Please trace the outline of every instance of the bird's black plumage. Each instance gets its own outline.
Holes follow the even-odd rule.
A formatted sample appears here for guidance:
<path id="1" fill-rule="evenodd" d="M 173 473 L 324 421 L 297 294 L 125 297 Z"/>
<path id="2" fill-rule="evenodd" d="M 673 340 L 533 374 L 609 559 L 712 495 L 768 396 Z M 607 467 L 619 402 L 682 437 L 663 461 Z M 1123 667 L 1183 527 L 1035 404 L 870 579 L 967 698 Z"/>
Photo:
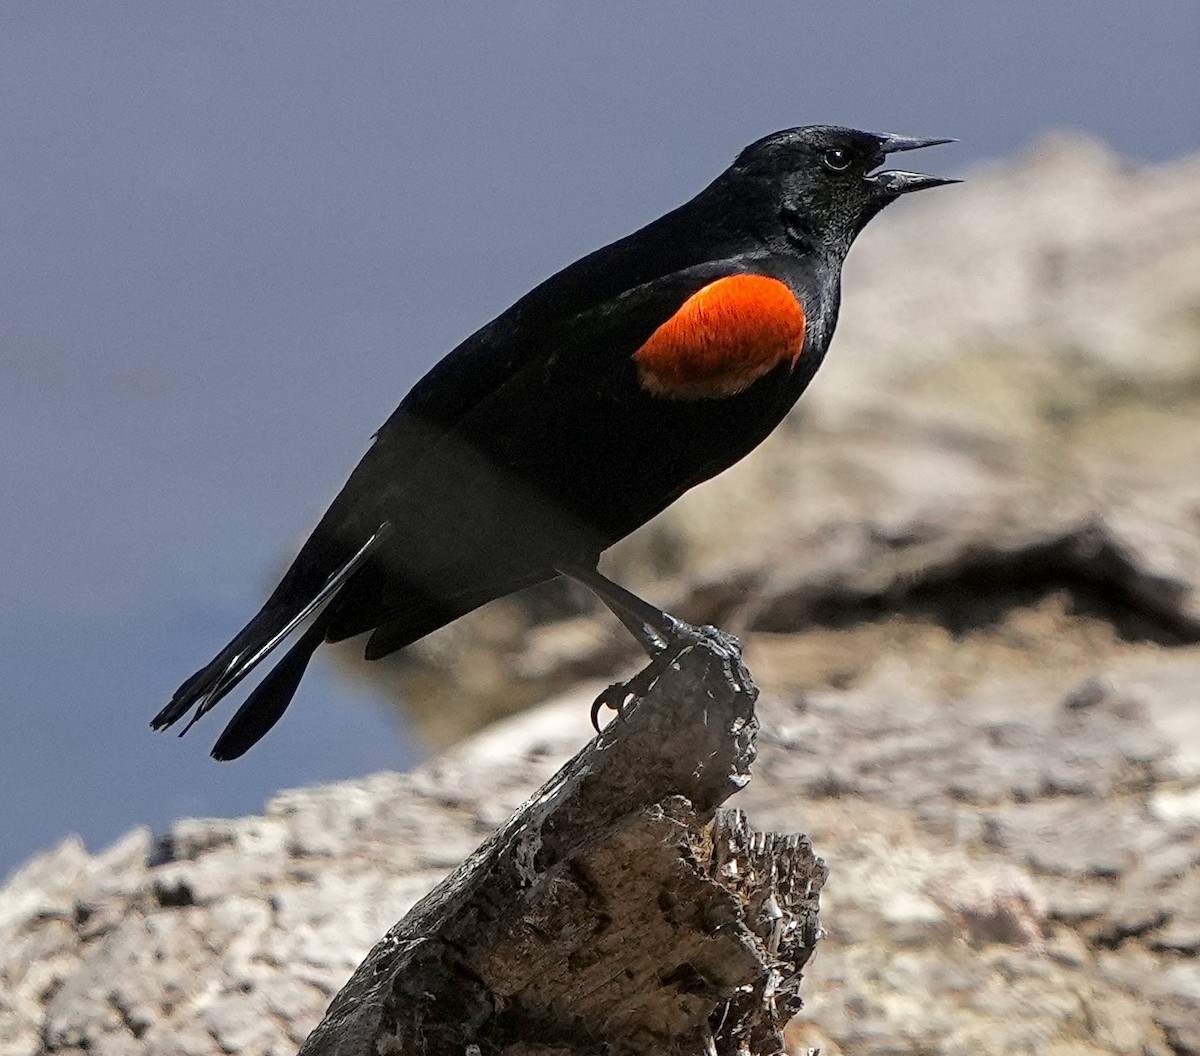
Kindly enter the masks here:
<path id="1" fill-rule="evenodd" d="M 751 145 L 698 196 L 633 234 L 590 254 L 545 281 L 451 352 L 419 381 L 377 434 L 371 447 L 259 613 L 212 662 L 184 683 L 151 725 L 166 728 L 194 708 L 194 723 L 305 619 L 315 620 L 236 713 L 214 750 L 216 758 L 235 758 L 257 741 L 283 714 L 317 645 L 368 632 L 367 657 L 383 657 L 494 598 L 573 569 L 594 569 L 601 552 L 661 511 L 687 489 L 732 465 L 765 438 L 798 399 L 823 359 L 837 320 L 842 262 L 854 238 L 877 212 L 902 193 L 953 181 L 911 173 L 874 171 L 890 152 L 941 143 L 821 126 L 780 131 Z"/>

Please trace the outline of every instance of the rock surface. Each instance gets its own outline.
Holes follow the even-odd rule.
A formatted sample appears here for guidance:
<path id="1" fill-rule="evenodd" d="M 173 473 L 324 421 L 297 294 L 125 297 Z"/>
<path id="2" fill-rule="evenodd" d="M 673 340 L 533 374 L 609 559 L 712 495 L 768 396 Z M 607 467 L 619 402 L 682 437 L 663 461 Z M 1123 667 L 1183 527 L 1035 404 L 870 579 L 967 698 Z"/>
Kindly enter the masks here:
<path id="1" fill-rule="evenodd" d="M 751 785 L 734 800 L 755 827 L 807 832 L 832 868 L 821 911 L 828 933 L 806 975 L 808 1006 L 790 1030 L 796 1051 L 882 1053 L 1200 1054 L 1200 385 L 1200 159 L 1134 170 L 1091 142 L 1061 139 L 879 219 L 850 257 L 841 327 L 831 355 L 796 417 L 740 468 L 692 494 L 612 556 L 615 572 L 690 619 L 715 620 L 747 635 L 747 661 L 762 689 L 760 756 Z M 443 716 L 557 695 L 537 710 L 494 727 L 414 772 L 282 794 L 256 819 L 180 822 L 161 839 L 139 831 L 96 857 L 71 840 L 25 867 L 0 893 L 0 1053 L 292 1053 L 374 940 L 587 739 L 587 702 L 632 656 L 602 616 L 571 617 L 577 603 L 544 595 L 503 604 L 447 630 L 392 670 L 401 685 Z"/>

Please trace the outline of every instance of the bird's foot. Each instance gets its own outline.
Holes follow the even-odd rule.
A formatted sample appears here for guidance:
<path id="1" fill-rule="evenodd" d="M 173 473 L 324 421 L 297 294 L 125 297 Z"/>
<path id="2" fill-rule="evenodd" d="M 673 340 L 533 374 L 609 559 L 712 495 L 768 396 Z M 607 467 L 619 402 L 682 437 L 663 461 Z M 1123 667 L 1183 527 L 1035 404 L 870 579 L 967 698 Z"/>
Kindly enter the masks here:
<path id="1" fill-rule="evenodd" d="M 597 696 L 591 707 L 591 722 L 598 734 L 601 729 L 598 719 L 601 709 L 607 707 L 615 711 L 619 720 L 623 720 L 629 704 L 645 695 L 678 657 L 688 643 L 684 640 L 676 647 L 675 642 L 665 647 L 655 655 L 647 666 L 626 681 L 612 684 Z"/>
<path id="2" fill-rule="evenodd" d="M 591 707 L 591 723 L 599 734 L 600 730 L 598 719 L 601 709 L 608 707 L 615 711 L 619 720 L 623 720 L 630 704 L 648 693 L 667 670 L 689 649 L 700 641 L 715 642 L 740 657 L 740 643 L 736 637 L 711 626 L 696 627 L 670 617 L 671 625 L 670 636 L 653 655 L 649 664 L 627 681 L 614 683 L 598 695 Z"/>

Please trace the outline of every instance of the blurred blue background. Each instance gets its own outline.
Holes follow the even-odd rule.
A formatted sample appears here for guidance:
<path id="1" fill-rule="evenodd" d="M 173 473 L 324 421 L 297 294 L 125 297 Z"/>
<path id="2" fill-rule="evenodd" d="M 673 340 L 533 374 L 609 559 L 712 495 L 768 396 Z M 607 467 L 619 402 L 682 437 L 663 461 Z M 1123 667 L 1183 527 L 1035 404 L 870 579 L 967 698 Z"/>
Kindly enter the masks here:
<path id="1" fill-rule="evenodd" d="M 963 139 L 937 156 L 939 173 L 1015 152 L 1048 128 L 1093 132 L 1136 160 L 1165 160 L 1200 148 L 1200 5 L 1191 0 L 915 4 L 608 0 L 433 3 L 73 3 L 9 0 L 0 9 L 0 757 L 0 875 L 72 830 L 95 850 L 138 822 L 161 828 L 177 815 L 252 813 L 278 788 L 413 764 L 419 751 L 379 700 L 318 662 L 286 720 L 244 761 L 218 766 L 206 756 L 223 716 L 206 721 L 185 740 L 151 735 L 146 723 L 178 684 L 240 628 L 400 397 L 429 364 L 547 274 L 690 197 L 752 139 L 778 127 L 820 121 Z"/>

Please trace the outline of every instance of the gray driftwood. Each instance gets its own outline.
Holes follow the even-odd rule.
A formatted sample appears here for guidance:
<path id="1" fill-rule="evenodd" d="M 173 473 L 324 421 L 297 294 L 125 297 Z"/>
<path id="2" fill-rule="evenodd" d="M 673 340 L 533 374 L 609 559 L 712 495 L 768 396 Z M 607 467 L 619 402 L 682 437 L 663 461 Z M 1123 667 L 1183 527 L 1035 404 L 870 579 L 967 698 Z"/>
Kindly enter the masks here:
<path id="1" fill-rule="evenodd" d="M 337 997 L 302 1049 L 302 1056 L 355 1056 L 379 1053 L 447 1054 L 536 1053 L 772 1053 L 781 1049 L 781 1027 L 799 1007 L 799 976 L 818 939 L 817 902 L 826 871 L 804 837 L 752 833 L 740 813 L 716 808 L 747 782 L 755 748 L 757 694 L 734 640 L 706 627 L 666 676 L 563 768 L 478 850 L 381 939 Z"/>

